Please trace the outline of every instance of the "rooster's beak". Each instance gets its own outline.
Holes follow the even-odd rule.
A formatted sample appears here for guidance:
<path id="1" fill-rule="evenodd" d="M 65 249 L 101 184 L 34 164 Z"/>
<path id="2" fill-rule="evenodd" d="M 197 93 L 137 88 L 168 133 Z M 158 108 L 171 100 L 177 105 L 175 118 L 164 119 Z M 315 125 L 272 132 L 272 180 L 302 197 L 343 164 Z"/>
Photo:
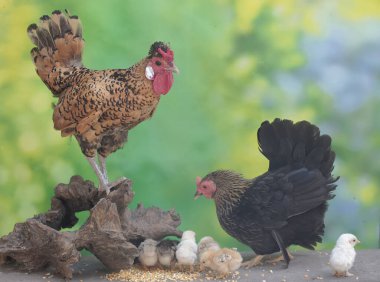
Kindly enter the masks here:
<path id="1" fill-rule="evenodd" d="M 194 196 L 194 200 L 198 199 L 202 194 L 199 192 L 197 190 Z"/>
<path id="2" fill-rule="evenodd" d="M 165 69 L 174 73 L 175 73 L 179 74 L 180 72 L 178 68 L 174 63 L 175 62 L 173 62 L 171 67 Z"/>

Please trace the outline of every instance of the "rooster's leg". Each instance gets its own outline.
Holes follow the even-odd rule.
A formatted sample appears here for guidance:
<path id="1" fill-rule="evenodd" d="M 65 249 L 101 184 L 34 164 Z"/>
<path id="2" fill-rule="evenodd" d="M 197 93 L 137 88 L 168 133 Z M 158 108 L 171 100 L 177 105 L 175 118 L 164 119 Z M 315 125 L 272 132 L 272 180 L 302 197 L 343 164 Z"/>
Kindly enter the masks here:
<path id="1" fill-rule="evenodd" d="M 106 157 L 104 157 L 99 154 L 98 153 L 98 157 L 100 169 L 101 173 L 102 171 L 103 176 L 106 181 L 107 183 L 108 181 L 108 176 L 106 166 Z"/>
<path id="2" fill-rule="evenodd" d="M 107 183 L 106 179 L 104 178 L 103 174 L 96 161 L 94 157 L 86 157 L 91 166 L 95 172 L 98 178 L 99 182 L 99 190 L 101 191 L 108 190 Z"/>
<path id="3" fill-rule="evenodd" d="M 111 182 L 109 182 L 106 166 L 106 157 L 104 157 L 99 154 L 98 153 L 99 164 L 100 170 L 102 174 L 106 184 L 106 188 L 107 194 L 110 192 L 110 189 L 118 185 L 126 180 L 128 179 L 126 177 L 122 177 L 119 179 L 115 181 Z"/>
<path id="4" fill-rule="evenodd" d="M 245 268 L 250 268 L 258 265 L 262 263 L 261 261 L 263 260 L 264 256 L 262 255 L 257 255 L 252 259 L 243 263 L 242 266 L 247 267 Z"/>

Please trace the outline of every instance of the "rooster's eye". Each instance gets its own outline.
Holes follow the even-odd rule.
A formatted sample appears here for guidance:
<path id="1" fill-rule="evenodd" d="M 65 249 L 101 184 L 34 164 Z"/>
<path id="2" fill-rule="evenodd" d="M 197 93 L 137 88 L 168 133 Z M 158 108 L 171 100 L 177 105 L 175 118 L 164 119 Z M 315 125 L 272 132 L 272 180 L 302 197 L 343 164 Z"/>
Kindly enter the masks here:
<path id="1" fill-rule="evenodd" d="M 159 65 L 160 67 L 161 63 L 160 61 L 156 61 L 155 63 L 158 67 Z"/>

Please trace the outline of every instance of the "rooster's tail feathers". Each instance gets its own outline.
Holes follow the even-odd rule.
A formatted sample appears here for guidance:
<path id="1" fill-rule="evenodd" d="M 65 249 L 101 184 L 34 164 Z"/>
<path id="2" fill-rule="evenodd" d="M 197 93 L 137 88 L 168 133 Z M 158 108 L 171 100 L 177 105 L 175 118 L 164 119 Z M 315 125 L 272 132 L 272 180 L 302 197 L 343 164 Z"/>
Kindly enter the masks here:
<path id="1" fill-rule="evenodd" d="M 50 87 L 53 92 L 59 92 L 59 88 L 57 85 L 57 74 L 53 74 L 56 68 L 69 68 L 78 66 L 82 66 L 81 60 L 84 43 L 82 36 L 82 27 L 79 18 L 76 16 L 72 16 L 66 11 L 67 16 L 59 11 L 53 11 L 50 17 L 46 15 L 42 16 L 39 24 L 31 24 L 27 29 L 27 33 L 33 43 L 36 47 L 31 50 L 31 53 L 37 72 L 43 81 Z"/>
<path id="2" fill-rule="evenodd" d="M 331 137 L 327 135 L 321 135 L 318 127 L 306 121 L 302 121 L 295 123 L 289 120 L 276 119 L 271 123 L 267 121 L 263 122 L 258 132 L 258 139 L 260 150 L 266 158 L 270 161 L 269 170 L 274 170 L 287 165 L 298 167 L 304 166 L 310 169 L 319 169 L 325 177 L 330 178 L 335 158 L 335 153 L 331 149 Z"/>

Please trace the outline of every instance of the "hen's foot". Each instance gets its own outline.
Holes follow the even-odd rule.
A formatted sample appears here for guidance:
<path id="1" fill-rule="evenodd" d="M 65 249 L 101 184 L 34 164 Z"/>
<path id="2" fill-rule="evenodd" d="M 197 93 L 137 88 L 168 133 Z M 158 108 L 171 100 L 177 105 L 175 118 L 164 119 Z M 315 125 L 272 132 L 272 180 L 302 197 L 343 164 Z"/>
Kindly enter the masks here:
<path id="1" fill-rule="evenodd" d="M 256 256 L 252 259 L 243 263 L 242 264 L 243 267 L 248 268 L 249 268 L 262 264 L 262 261 L 264 257 L 263 255 L 258 255 Z"/>
<path id="2" fill-rule="evenodd" d="M 345 276 L 348 277 L 354 276 L 355 275 L 351 273 L 347 271 L 346 270 Z"/>
<path id="3" fill-rule="evenodd" d="M 268 261 L 270 263 L 276 263 L 282 261 L 284 261 L 285 260 L 282 254 L 281 255 Z M 288 255 L 291 260 L 295 259 L 293 258 L 295 257 L 291 255 L 287 249 L 287 251 Z"/>

